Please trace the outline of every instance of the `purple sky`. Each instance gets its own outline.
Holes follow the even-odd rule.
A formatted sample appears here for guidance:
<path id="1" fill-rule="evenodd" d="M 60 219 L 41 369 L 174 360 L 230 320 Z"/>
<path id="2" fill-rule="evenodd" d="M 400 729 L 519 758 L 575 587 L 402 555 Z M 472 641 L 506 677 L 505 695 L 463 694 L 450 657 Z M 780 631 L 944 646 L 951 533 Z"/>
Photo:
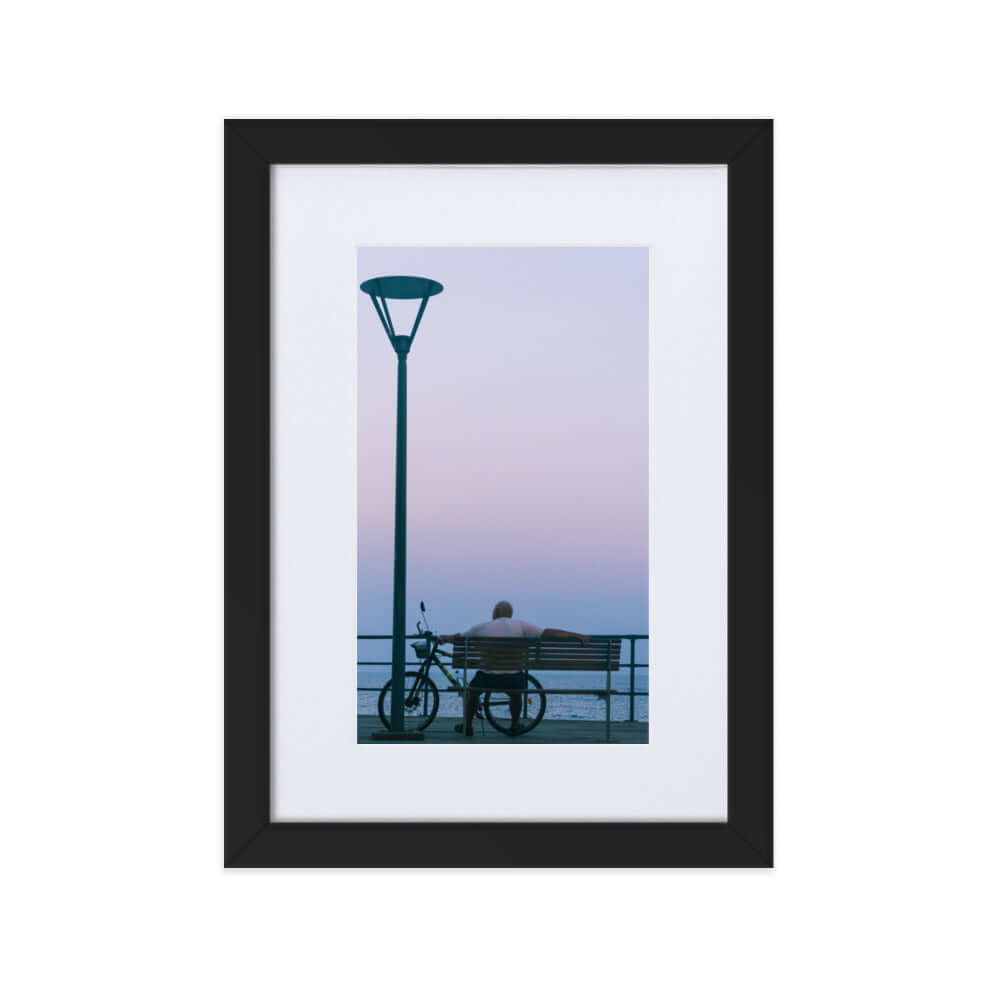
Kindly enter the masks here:
<path id="1" fill-rule="evenodd" d="M 442 281 L 445 291 L 429 301 L 408 362 L 408 550 L 407 623 L 411 628 L 423 598 L 434 629 L 456 631 L 488 618 L 496 600 L 511 600 L 516 616 L 543 625 L 592 632 L 648 632 L 648 261 L 646 248 L 364 248 L 358 250 L 358 280 L 389 274 L 416 274 Z M 359 292 L 358 395 L 358 630 L 362 632 L 391 632 L 396 360 L 368 297 Z M 397 332 L 409 332 L 416 305 L 389 302 Z"/>

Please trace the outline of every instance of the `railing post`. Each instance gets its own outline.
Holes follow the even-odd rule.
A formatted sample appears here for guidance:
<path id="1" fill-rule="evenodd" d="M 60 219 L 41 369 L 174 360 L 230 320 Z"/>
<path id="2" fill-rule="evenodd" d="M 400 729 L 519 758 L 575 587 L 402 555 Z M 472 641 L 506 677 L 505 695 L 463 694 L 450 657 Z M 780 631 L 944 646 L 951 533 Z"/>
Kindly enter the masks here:
<path id="1" fill-rule="evenodd" d="M 629 701 L 629 721 L 634 723 L 635 719 L 635 644 L 636 640 L 633 636 L 630 640 L 630 678 Z"/>
<path id="2" fill-rule="evenodd" d="M 606 741 L 610 742 L 611 736 L 611 653 L 613 641 L 608 639 L 607 647 L 606 670 Z"/>

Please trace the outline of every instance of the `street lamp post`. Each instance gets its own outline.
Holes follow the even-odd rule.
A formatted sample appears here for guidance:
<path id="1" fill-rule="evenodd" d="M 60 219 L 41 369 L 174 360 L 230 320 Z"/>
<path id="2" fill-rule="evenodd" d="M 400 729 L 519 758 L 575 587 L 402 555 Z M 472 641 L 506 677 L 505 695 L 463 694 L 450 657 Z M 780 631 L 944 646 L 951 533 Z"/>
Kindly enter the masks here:
<path id="1" fill-rule="evenodd" d="M 443 291 L 443 285 L 431 279 L 411 276 L 384 276 L 366 280 L 360 287 L 370 298 L 397 357 L 397 393 L 395 487 L 395 527 L 393 596 L 391 715 L 389 736 L 400 738 L 415 735 L 405 731 L 404 720 L 405 644 L 406 625 L 405 612 L 406 559 L 407 437 L 407 358 L 429 298 Z M 422 300 L 409 335 L 396 335 L 387 300 Z"/>

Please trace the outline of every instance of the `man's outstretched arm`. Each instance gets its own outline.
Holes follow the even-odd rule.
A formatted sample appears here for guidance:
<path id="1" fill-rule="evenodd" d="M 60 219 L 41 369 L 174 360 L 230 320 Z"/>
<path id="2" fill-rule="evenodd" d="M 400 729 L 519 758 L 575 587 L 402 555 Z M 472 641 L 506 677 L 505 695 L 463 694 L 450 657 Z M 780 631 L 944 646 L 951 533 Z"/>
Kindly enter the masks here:
<path id="1" fill-rule="evenodd" d="M 549 639 L 572 639 L 577 641 L 584 645 L 590 645 L 590 637 L 574 632 L 560 629 L 548 628 L 544 628 L 540 637 L 542 640 Z"/>

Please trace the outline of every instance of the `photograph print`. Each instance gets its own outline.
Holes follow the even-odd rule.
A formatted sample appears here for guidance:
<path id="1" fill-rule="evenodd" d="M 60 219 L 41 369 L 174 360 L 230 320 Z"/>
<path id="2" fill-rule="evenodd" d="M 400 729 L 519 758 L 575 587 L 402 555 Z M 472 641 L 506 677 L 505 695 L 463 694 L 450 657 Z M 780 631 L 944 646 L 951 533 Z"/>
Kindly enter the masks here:
<path id="1" fill-rule="evenodd" d="M 371 247 L 357 250 L 357 741 L 477 745 L 649 743 L 649 699 L 649 254 L 644 246 L 537 246 Z"/>

